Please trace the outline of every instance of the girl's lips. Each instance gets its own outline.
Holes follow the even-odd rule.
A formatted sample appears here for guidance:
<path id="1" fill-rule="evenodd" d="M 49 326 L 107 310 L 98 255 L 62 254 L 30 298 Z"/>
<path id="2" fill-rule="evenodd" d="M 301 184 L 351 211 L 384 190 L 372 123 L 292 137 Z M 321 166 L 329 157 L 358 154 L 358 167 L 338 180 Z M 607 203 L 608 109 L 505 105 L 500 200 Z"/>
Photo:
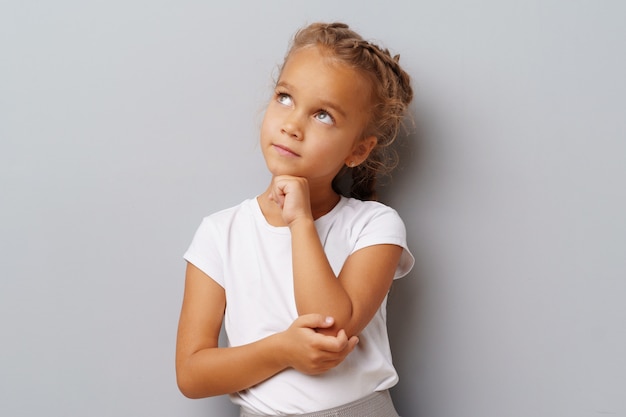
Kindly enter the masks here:
<path id="1" fill-rule="evenodd" d="M 281 155 L 285 156 L 294 157 L 298 157 L 301 156 L 294 152 L 290 149 L 286 147 L 281 145 L 273 144 L 274 149 Z"/>

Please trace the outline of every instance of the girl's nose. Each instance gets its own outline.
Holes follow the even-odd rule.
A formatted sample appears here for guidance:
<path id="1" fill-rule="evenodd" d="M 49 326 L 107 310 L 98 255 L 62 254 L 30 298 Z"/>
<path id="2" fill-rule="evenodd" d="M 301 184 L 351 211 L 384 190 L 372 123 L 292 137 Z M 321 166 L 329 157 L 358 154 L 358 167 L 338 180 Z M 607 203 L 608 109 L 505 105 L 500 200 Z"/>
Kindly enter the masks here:
<path id="1" fill-rule="evenodd" d="M 294 139 L 298 140 L 302 140 L 303 134 L 301 127 L 301 123 L 296 115 L 292 115 L 285 119 L 282 125 L 281 129 L 281 133 L 289 136 Z"/>

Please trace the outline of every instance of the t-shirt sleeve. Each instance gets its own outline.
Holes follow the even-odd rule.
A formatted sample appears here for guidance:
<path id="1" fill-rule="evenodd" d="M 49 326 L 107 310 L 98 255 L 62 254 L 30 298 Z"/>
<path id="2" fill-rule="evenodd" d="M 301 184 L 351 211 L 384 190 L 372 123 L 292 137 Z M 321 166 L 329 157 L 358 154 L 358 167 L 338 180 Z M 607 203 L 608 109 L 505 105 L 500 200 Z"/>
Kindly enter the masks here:
<path id="1" fill-rule="evenodd" d="M 394 277 L 396 279 L 403 277 L 408 274 L 414 265 L 415 260 L 407 245 L 406 234 L 406 229 L 404 223 L 396 211 L 383 205 L 368 221 L 362 230 L 357 240 L 354 251 L 356 251 L 365 247 L 380 244 L 394 244 L 404 248 L 397 268 Z"/>
<path id="2" fill-rule="evenodd" d="M 202 222 L 196 231 L 191 243 L 189 247 L 183 256 L 184 259 L 195 266 L 214 280 L 221 286 L 224 287 L 223 268 L 223 260 L 217 244 L 220 240 L 218 231 L 210 217 L 206 217 Z"/>

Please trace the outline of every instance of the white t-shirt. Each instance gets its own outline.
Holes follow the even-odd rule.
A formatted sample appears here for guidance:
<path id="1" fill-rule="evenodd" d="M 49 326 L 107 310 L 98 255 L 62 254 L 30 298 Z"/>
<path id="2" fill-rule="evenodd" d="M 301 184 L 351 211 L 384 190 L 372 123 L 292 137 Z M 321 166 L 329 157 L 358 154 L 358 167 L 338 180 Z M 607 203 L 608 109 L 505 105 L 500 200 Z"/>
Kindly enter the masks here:
<path id="1" fill-rule="evenodd" d="M 256 199 L 250 199 L 232 208 L 221 211 L 203 219 L 184 258 L 204 272 L 225 289 L 226 298 L 225 329 L 231 346 L 243 345 L 287 329 L 298 316 L 294 295 L 291 250 L 291 235 L 288 227 L 276 227 L 269 224 L 263 215 Z M 371 321 L 359 336 L 360 341 L 353 352 L 338 366 L 321 375 L 309 376 L 292 369 L 288 369 L 251 388 L 230 395 L 233 402 L 254 413 L 279 415 L 308 413 L 334 407 L 362 398 L 376 391 L 388 389 L 397 383 L 398 377 L 392 363 L 386 326 L 386 298 Z M 377 244 L 395 244 L 404 248 L 394 279 L 407 275 L 414 263 L 414 259 L 407 247 L 405 227 L 396 211 L 380 203 L 342 197 L 339 203 L 328 213 L 314 222 L 332 269 L 338 275 L 347 257 L 358 249 Z"/>

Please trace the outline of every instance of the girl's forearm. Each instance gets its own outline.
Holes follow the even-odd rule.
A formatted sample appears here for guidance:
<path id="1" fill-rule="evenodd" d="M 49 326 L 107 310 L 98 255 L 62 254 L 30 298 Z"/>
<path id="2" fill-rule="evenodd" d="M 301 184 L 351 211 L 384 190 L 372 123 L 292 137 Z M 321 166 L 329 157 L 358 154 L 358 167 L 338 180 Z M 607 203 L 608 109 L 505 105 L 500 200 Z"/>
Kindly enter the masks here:
<path id="1" fill-rule="evenodd" d="M 232 393 L 246 389 L 267 379 L 287 368 L 281 350 L 284 345 L 280 340 L 280 334 L 276 334 L 250 344 L 236 347 L 215 347 L 203 349 L 189 356 L 184 362 L 179 364 L 177 372 L 179 388 L 184 395 L 190 398 L 201 398 Z"/>
<path id="2" fill-rule="evenodd" d="M 222 348 L 211 346 L 185 356 L 185 346 L 180 346 L 177 362 L 177 375 L 179 388 L 184 395 L 191 398 L 200 398 L 237 392 L 251 387 L 266 380 L 289 367 L 306 375 L 317 375 L 325 372 L 341 363 L 354 348 L 358 341 L 356 337 L 348 338 L 344 332 L 339 332 L 336 337 L 322 334 L 316 329 L 326 329 L 333 325 L 333 321 L 322 315 L 316 314 L 299 316 L 285 331 L 274 334 L 258 341 L 243 346 Z"/>
<path id="3" fill-rule="evenodd" d="M 330 266 L 317 232 L 313 220 L 303 219 L 290 225 L 292 241 L 293 275 L 296 306 L 299 314 L 317 313 L 330 316 L 335 319 L 335 325 L 329 329 L 324 329 L 325 334 L 336 334 L 338 330 L 343 329 L 351 336 L 350 321 L 353 312 L 350 298 Z"/>

